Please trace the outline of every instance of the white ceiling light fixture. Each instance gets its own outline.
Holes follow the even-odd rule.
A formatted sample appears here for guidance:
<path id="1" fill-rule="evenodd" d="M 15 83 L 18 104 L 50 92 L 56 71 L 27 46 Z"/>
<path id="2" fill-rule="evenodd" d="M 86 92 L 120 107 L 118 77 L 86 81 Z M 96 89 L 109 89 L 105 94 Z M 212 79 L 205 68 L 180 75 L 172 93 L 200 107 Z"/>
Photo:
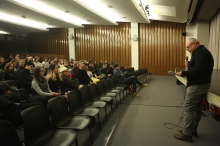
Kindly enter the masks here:
<path id="1" fill-rule="evenodd" d="M 0 34 L 8 34 L 10 33 L 0 30 Z"/>
<path id="2" fill-rule="evenodd" d="M 75 25 L 79 27 L 85 27 L 80 24 L 84 24 L 86 21 L 72 15 L 69 12 L 57 9 L 51 6 L 43 2 L 45 1 L 35 0 L 8 0 L 8 1 L 19 5 L 32 10 L 54 18 L 71 24 Z"/>
<path id="3" fill-rule="evenodd" d="M 19 25 L 28 27 L 33 28 L 39 29 L 41 30 L 48 31 L 47 28 L 50 27 L 52 27 L 47 24 L 41 23 L 25 18 L 25 20 L 21 15 L 20 17 L 16 16 L 9 15 L 4 13 L 0 12 L 0 21 L 2 21 L 7 22 Z"/>
<path id="4" fill-rule="evenodd" d="M 121 20 L 121 16 L 119 16 L 115 11 L 114 13 L 114 9 L 113 6 L 107 6 L 99 0 L 72 0 L 74 1 L 86 8 L 94 13 L 111 22 L 112 22 L 112 23 L 117 25 L 116 21 Z"/>

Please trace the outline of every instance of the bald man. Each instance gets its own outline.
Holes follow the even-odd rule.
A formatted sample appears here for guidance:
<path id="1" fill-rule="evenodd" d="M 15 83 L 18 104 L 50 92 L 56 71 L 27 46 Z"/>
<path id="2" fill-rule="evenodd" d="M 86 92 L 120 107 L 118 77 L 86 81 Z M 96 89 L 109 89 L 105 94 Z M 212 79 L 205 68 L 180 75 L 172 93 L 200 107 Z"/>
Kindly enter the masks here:
<path id="1" fill-rule="evenodd" d="M 203 99 L 205 93 L 209 90 L 210 86 L 212 73 L 214 64 L 214 61 L 212 55 L 209 50 L 204 47 L 204 46 L 200 44 L 198 40 L 194 38 L 190 38 L 186 43 L 186 48 L 191 54 L 191 61 L 185 60 L 185 64 L 188 68 L 188 70 L 186 71 L 181 71 L 176 73 L 178 76 L 187 77 L 187 87 L 185 96 L 185 100 L 183 105 L 183 109 L 184 125 L 183 129 L 179 130 L 180 134 L 175 134 L 173 135 L 176 139 L 185 141 L 192 142 L 192 136 L 197 136 L 197 130 L 201 117 L 201 109 L 202 97 Z"/>

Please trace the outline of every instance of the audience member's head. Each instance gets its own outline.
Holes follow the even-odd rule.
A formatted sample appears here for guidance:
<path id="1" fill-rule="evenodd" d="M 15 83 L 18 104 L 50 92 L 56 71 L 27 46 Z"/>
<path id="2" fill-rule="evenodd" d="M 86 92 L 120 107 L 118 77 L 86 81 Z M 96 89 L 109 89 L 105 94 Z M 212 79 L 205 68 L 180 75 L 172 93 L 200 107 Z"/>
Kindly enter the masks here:
<path id="1" fill-rule="evenodd" d="M 67 76 L 68 72 L 68 68 L 67 68 L 63 65 L 61 65 L 59 71 L 61 74 L 61 76 Z"/>
<path id="2" fill-rule="evenodd" d="M 13 71 L 14 69 L 14 64 L 11 62 L 10 62 L 6 64 L 4 68 L 4 72 L 9 71 Z"/>
<path id="3" fill-rule="evenodd" d="M 85 65 L 85 61 L 84 60 L 80 60 L 78 63 L 80 68 L 83 69 Z"/>
<path id="4" fill-rule="evenodd" d="M 5 61 L 4 57 L 2 56 L 0 56 L 0 62 L 2 65 Z"/>
<path id="5" fill-rule="evenodd" d="M 102 64 L 102 68 L 107 68 L 107 64 L 108 66 L 107 62 L 103 62 Z"/>
<path id="6" fill-rule="evenodd" d="M 19 63 L 19 67 L 24 67 L 25 61 L 24 59 L 20 59 Z"/>
<path id="7" fill-rule="evenodd" d="M 46 76 L 47 80 L 52 79 L 53 81 L 57 80 L 58 77 L 61 81 L 62 79 L 58 71 L 58 66 L 54 64 L 50 64 L 49 68 L 48 69 L 47 78 Z"/>
<path id="8" fill-rule="evenodd" d="M 30 72 L 33 68 L 34 67 L 35 67 L 34 63 L 33 63 L 29 61 L 28 61 L 26 62 L 25 63 L 25 69 L 29 70 Z"/>
<path id="9" fill-rule="evenodd" d="M 120 69 L 120 65 L 117 63 L 115 64 L 114 65 L 115 70 L 116 69 Z"/>
<path id="10" fill-rule="evenodd" d="M 44 71 L 43 67 L 39 66 L 38 66 L 36 67 L 35 68 L 33 73 L 33 77 L 39 82 L 44 81 Z"/>

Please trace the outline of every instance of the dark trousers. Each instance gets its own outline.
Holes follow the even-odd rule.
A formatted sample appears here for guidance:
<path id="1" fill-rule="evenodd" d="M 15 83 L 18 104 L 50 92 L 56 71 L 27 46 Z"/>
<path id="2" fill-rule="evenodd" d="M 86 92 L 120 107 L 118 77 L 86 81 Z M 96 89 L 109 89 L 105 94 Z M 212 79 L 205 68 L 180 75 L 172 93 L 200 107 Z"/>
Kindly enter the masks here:
<path id="1" fill-rule="evenodd" d="M 120 83 L 125 84 L 127 84 L 128 88 L 132 83 L 133 85 L 133 89 L 135 93 L 136 91 L 136 84 L 141 85 L 141 84 L 138 79 L 134 76 L 130 76 L 132 77 L 129 77 L 121 81 Z"/>

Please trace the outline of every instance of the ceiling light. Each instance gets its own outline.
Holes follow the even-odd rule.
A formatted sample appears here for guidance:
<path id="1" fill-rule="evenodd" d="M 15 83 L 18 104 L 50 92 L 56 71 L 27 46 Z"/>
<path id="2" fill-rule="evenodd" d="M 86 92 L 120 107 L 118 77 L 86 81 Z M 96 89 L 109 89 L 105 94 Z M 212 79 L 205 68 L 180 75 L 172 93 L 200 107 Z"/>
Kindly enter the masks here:
<path id="1" fill-rule="evenodd" d="M 0 34 L 10 34 L 8 32 L 2 31 L 0 29 Z"/>
<path id="2" fill-rule="evenodd" d="M 30 9 L 43 14 L 65 22 L 68 23 L 81 27 L 84 27 L 80 24 L 84 24 L 86 22 L 82 19 L 71 15 L 66 11 L 60 10 L 52 6 L 48 5 L 42 1 L 38 0 L 16 0 L 12 1 L 9 1 L 19 5 Z"/>
<path id="3" fill-rule="evenodd" d="M 4 13 L 0 12 L 0 20 L 2 21 L 11 23 L 24 26 L 32 28 L 34 28 L 47 31 L 46 27 L 47 28 L 50 26 L 47 24 L 45 24 L 34 21 L 27 19 L 23 19 L 22 17 L 9 15 Z"/>
<path id="4" fill-rule="evenodd" d="M 116 21 L 121 20 L 121 17 L 113 10 L 115 9 L 108 9 L 106 8 L 106 4 L 103 3 L 105 2 L 94 0 L 73 0 L 76 2 L 86 8 L 98 15 L 111 22 L 115 24 L 117 24 Z M 108 6 L 108 8 L 112 8 L 112 6 Z"/>

